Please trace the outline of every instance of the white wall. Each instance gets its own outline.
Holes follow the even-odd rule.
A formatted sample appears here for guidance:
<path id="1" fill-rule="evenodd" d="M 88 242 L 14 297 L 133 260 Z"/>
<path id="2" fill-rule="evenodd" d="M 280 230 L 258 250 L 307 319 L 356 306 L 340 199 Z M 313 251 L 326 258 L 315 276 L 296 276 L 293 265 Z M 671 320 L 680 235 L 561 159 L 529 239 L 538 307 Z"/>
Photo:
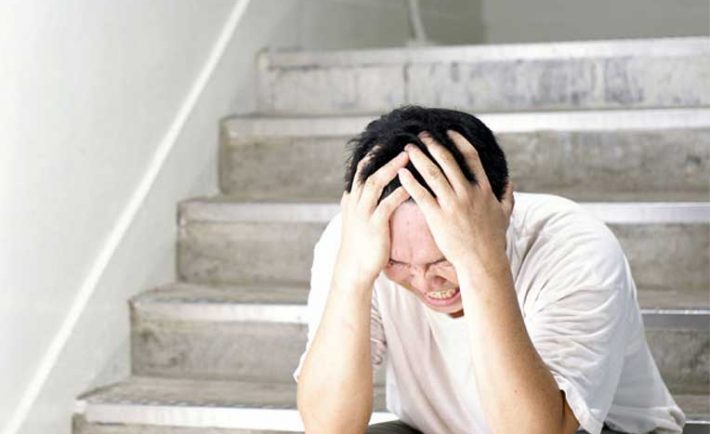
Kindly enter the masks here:
<path id="1" fill-rule="evenodd" d="M 483 0 L 482 13 L 484 43 L 533 42 L 624 38 L 640 38 L 694 36 L 710 35 L 710 0 L 600 0 L 592 1 L 570 0 L 541 0 L 531 1 L 509 0 Z"/>
<path id="2" fill-rule="evenodd" d="M 234 1 L 214 0 L 206 8 L 194 1 L 118 1 L 67 0 L 62 2 L 18 1 L 1 3 L 0 76 L 2 151 L 0 155 L 0 195 L 2 238 L 0 245 L 0 340 L 3 350 L 0 361 L 0 424 L 8 424 L 38 370 L 107 239 L 145 172 L 151 158 L 178 111 Z M 59 364 L 49 378 L 67 389 L 35 406 L 32 423 L 52 419 L 54 411 L 64 411 L 64 431 L 68 426 L 67 397 L 93 381 L 97 372 L 126 372 L 127 313 L 124 306 L 127 296 L 173 275 L 174 197 L 212 188 L 212 175 L 209 170 L 210 151 L 201 153 L 193 143 L 194 166 L 187 169 L 185 178 L 164 189 L 162 196 L 152 196 L 101 279 L 76 331 L 81 338 L 73 339 L 62 354 L 70 357 L 68 365 Z M 172 161 L 169 170 L 186 161 Z M 38 432 L 61 432 L 55 427 Z M 161 203 L 169 195 L 172 203 Z"/>
<path id="3" fill-rule="evenodd" d="M 252 1 L 222 59 L 175 141 L 165 139 L 238 0 L 65 0 L 61 2 L 6 0 L 0 4 L 0 345 L 0 432 L 10 433 L 11 422 L 21 422 L 19 433 L 69 433 L 74 397 L 88 388 L 119 379 L 129 373 L 127 299 L 136 293 L 174 280 L 175 202 L 188 197 L 216 193 L 217 120 L 231 113 L 246 113 L 254 109 L 254 54 L 263 47 L 329 48 L 400 45 L 411 36 L 404 1 L 342 0 L 256 0 Z M 103 270 L 97 261 L 125 212 L 161 143 L 174 146 L 151 188 Z M 79 314 L 75 323 L 68 314 L 74 306 Z M 94 285 L 90 279 L 92 271 L 100 271 Z M 443 30 L 442 37 L 459 38 Z M 18 403 L 30 403 L 25 412 Z M 52 357 L 52 344 L 60 351 Z M 82 303 L 82 291 L 90 296 Z"/>

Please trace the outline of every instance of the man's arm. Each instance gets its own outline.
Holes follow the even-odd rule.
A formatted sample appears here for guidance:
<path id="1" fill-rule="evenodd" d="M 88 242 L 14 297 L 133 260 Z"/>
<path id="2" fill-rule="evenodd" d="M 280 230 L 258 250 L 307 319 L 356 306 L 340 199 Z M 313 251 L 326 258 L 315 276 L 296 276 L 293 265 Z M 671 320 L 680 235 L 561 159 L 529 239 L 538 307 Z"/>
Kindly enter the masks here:
<path id="1" fill-rule="evenodd" d="M 487 272 L 471 272 L 477 268 L 457 267 L 465 315 L 472 352 L 474 371 L 482 404 L 489 423 L 497 433 L 518 433 L 523 426 L 528 434 L 572 434 L 578 429 L 579 424 L 553 377 L 531 342 L 525 327 L 516 297 L 507 257 L 503 254 L 496 262 L 501 265 L 498 271 L 492 269 Z"/>
<path id="2" fill-rule="evenodd" d="M 390 249 L 389 219 L 393 211 L 410 196 L 400 187 L 377 204 L 383 189 L 396 175 L 398 169 L 406 165 L 408 161 L 407 154 L 403 153 L 390 161 L 369 177 L 363 186 L 358 178 L 367 160 L 367 156 L 359 163 L 352 190 L 343 194 L 341 202 L 342 218 L 341 244 L 335 265 L 331 287 L 320 323 L 304 361 L 299 380 L 297 396 L 298 407 L 307 434 L 360 433 L 365 431 L 372 413 L 373 387 L 370 340 L 370 317 L 373 283 L 389 259 Z"/>
<path id="3" fill-rule="evenodd" d="M 578 425 L 552 375 L 535 349 L 527 333 L 517 301 L 509 264 L 505 252 L 506 240 L 505 235 L 514 204 L 512 188 L 510 182 L 500 203 L 494 195 L 476 150 L 463 136 L 455 132 L 449 132 L 449 136 L 459 149 L 478 180 L 472 185 L 464 176 L 450 153 L 426 133 L 420 134 L 420 138 L 440 166 L 441 170 L 416 146 L 406 146 L 413 164 L 436 194 L 432 196 L 406 169 L 400 170 L 400 181 L 421 208 L 434 238 L 442 252 L 455 268 L 459 282 L 466 323 L 473 350 L 473 365 L 483 409 L 495 433 L 517 434 L 522 429 L 531 434 L 566 434 L 575 432 Z"/>
<path id="4" fill-rule="evenodd" d="M 304 362 L 298 385 L 298 405 L 307 433 L 361 433 L 365 431 L 373 408 L 372 397 L 373 393 L 372 372 L 370 357 L 370 314 L 372 283 L 364 281 L 358 282 L 351 278 L 344 277 L 336 270 L 333 279 L 333 285 L 328 297 L 322 319 Z"/>

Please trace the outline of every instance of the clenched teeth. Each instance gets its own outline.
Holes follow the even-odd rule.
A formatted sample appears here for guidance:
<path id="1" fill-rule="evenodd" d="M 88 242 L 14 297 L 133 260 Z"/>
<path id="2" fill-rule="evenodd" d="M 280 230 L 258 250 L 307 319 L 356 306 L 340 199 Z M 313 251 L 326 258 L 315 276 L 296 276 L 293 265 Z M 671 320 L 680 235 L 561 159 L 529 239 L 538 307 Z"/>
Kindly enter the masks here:
<path id="1" fill-rule="evenodd" d="M 427 295 L 432 298 L 437 299 L 446 299 L 452 297 L 456 292 L 456 288 L 442 291 L 438 291 L 428 292 Z"/>

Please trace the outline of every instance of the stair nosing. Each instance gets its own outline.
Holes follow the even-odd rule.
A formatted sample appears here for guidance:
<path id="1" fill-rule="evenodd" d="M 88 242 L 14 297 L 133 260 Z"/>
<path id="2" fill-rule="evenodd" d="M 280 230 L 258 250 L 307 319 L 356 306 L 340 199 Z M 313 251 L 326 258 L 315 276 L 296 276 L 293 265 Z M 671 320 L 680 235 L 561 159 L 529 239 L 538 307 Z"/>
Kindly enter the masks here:
<path id="1" fill-rule="evenodd" d="M 454 46 L 366 49 L 355 50 L 309 51 L 296 51 L 264 53 L 262 59 L 262 67 L 266 69 L 277 69 L 302 68 L 314 66 L 325 68 L 334 67 L 410 64 L 414 63 L 479 62 L 522 60 L 573 59 L 590 58 L 608 58 L 632 56 L 637 57 L 684 57 L 710 54 L 710 38 L 703 36 L 697 37 L 684 37 L 574 41 L 539 43 L 520 43 Z"/>
<path id="2" fill-rule="evenodd" d="M 710 107 L 684 107 L 682 108 L 668 108 L 596 110 L 542 111 L 495 113 L 478 113 L 477 115 L 495 134 L 549 131 L 578 131 L 582 132 L 605 131 L 657 130 L 670 129 L 701 128 L 710 127 Z M 379 114 L 367 115 L 333 116 L 285 116 L 263 117 L 233 117 L 223 120 L 223 129 L 230 141 L 244 141 L 253 137 L 296 138 L 352 137 L 362 132 L 368 123 L 378 118 Z"/>
<path id="3" fill-rule="evenodd" d="M 216 200 L 212 198 L 198 198 L 181 202 L 179 224 L 183 225 L 189 222 L 282 222 L 327 223 L 340 212 L 340 205 L 336 203 L 308 202 L 296 203 Z M 659 224 L 666 223 L 705 224 L 710 223 L 710 202 L 587 202 L 577 201 L 577 203 L 597 218 L 608 224 Z"/>
<path id="4" fill-rule="evenodd" d="M 208 388 L 209 381 L 194 381 L 156 379 L 148 377 L 131 377 L 122 382 L 100 388 L 79 397 L 75 403 L 75 413 L 83 416 L 88 423 L 152 425 L 157 426 L 175 426 L 201 428 L 206 427 L 240 429 L 259 429 L 293 431 L 303 431 L 302 423 L 296 406 L 295 397 L 293 402 L 283 402 L 279 404 L 259 404 L 258 402 L 232 403 L 211 399 L 201 402 L 191 396 L 191 387 L 197 387 L 203 383 Z M 173 400 L 163 397 L 140 396 L 139 392 L 133 391 L 134 396 L 117 398 L 110 395 L 113 387 L 137 385 L 143 387 L 153 382 L 158 389 L 167 384 L 185 388 L 185 400 Z M 371 422 L 378 422 L 396 419 L 391 413 L 379 409 L 372 414 Z M 247 382 L 218 382 L 236 387 Z M 380 386 L 375 388 L 375 393 L 384 393 L 384 387 Z M 287 385 L 295 392 L 296 383 Z M 248 383 L 252 385 L 257 384 L 275 386 L 268 383 Z"/>
<path id="5" fill-rule="evenodd" d="M 193 388 L 215 382 L 156 379 L 148 377 L 131 377 L 121 382 L 109 385 L 83 395 L 75 401 L 75 414 L 82 415 L 90 423 L 113 423 L 168 426 L 240 428 L 245 429 L 278 429 L 303 431 L 295 401 L 276 405 L 262 404 L 251 402 L 242 404 L 225 402 L 221 403 L 210 400 L 202 405 L 194 400 L 191 393 Z M 132 383 L 142 385 L 153 383 L 159 388 L 163 385 L 181 385 L 185 388 L 185 402 L 180 402 L 164 398 L 134 396 L 129 399 L 110 398 L 111 389 L 117 386 L 130 385 Z M 272 421 L 277 413 L 288 418 L 289 423 L 278 427 L 272 424 L 257 428 L 244 424 L 242 418 L 245 412 L 250 412 L 258 417 L 267 417 Z M 688 408 L 683 410 L 688 417 L 687 423 L 697 425 L 710 424 L 710 415 L 696 408 Z M 396 419 L 384 406 L 384 402 L 380 399 L 379 404 L 373 413 L 370 423 L 382 422 Z M 377 386 L 373 392 L 384 399 L 385 386 Z M 696 394 L 675 394 L 674 399 L 690 397 L 708 396 Z M 237 387 L 245 382 L 230 381 L 225 383 Z M 194 410 L 192 415 L 185 414 L 186 409 Z M 295 390 L 296 383 L 287 385 Z M 221 426 L 214 425 L 217 421 Z M 269 383 L 259 383 L 265 386 Z M 239 413 L 242 417 L 235 417 Z"/>
<path id="6" fill-rule="evenodd" d="M 245 301 L 219 300 L 215 302 L 198 302 L 177 297 L 173 299 L 155 297 L 159 293 L 150 291 L 131 299 L 131 305 L 136 312 L 163 320 L 213 322 L 255 322 L 308 325 L 307 291 L 302 292 L 301 299 L 288 302 L 274 302 L 263 300 L 249 302 Z M 646 328 L 670 328 L 696 330 L 710 330 L 710 297 L 707 305 L 695 308 L 641 307 L 640 311 Z M 196 289 L 215 289 L 206 285 L 184 284 L 177 283 L 173 284 L 174 291 Z M 161 295 L 170 294 L 171 289 L 163 289 Z M 302 286 L 307 289 L 307 283 Z M 223 289 L 225 293 L 230 289 Z"/>
<path id="7" fill-rule="evenodd" d="M 82 414 L 88 423 L 163 426 L 178 426 L 182 428 L 208 428 L 270 430 L 300 432 L 304 430 L 298 410 L 294 409 L 219 407 L 183 406 L 174 408 L 166 405 L 143 405 L 108 403 L 78 403 L 76 408 L 84 410 L 76 414 Z M 390 412 L 373 412 L 369 423 L 377 423 L 398 419 Z"/>

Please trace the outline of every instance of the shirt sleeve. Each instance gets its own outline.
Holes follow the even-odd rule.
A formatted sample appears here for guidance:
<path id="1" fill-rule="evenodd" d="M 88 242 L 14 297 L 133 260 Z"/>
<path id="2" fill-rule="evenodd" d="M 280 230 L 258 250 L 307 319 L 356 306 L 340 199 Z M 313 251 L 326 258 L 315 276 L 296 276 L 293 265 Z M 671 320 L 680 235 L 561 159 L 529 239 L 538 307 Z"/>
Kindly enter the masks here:
<path id="1" fill-rule="evenodd" d="M 612 403 L 623 367 L 626 344 L 631 328 L 631 315 L 635 294 L 627 261 L 615 236 L 600 222 L 598 226 L 565 236 L 563 243 L 542 236 L 533 249 L 537 257 L 535 261 L 541 270 L 538 278 L 539 286 L 533 306 L 526 314 L 525 322 L 531 341 L 553 376 L 580 424 L 580 428 L 592 434 L 599 434 Z"/>
<path id="2" fill-rule="evenodd" d="M 298 365 L 293 373 L 294 380 L 298 382 L 305 358 L 320 323 L 330 288 L 336 258 L 340 243 L 341 221 L 341 214 L 338 214 L 331 220 L 314 248 L 313 263 L 311 269 L 310 288 L 307 307 L 307 318 L 308 326 L 306 347 L 300 358 Z M 370 327 L 371 357 L 373 368 L 380 365 L 383 361 L 386 351 L 386 341 L 375 291 L 373 290 Z"/>

